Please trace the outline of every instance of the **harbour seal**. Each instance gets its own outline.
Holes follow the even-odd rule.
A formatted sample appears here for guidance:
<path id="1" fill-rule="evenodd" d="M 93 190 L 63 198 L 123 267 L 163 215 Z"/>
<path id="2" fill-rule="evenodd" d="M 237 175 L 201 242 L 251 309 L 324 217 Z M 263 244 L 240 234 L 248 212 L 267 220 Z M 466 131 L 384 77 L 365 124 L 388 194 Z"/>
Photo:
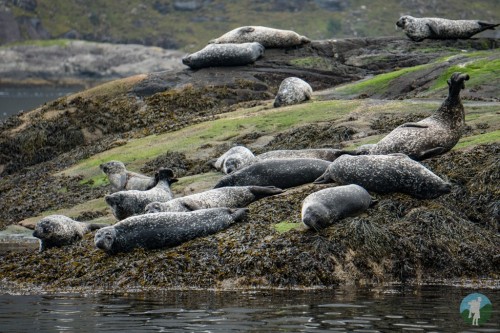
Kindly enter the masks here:
<path id="1" fill-rule="evenodd" d="M 143 213 L 146 205 L 152 202 L 164 202 L 172 199 L 173 195 L 170 189 L 170 185 L 178 180 L 173 177 L 173 170 L 166 168 L 164 169 L 160 169 L 158 173 L 158 184 L 153 188 L 146 191 L 139 191 L 135 190 L 115 192 L 115 193 L 105 196 L 105 201 L 112 209 L 114 215 L 119 221 L 133 215 Z"/>
<path id="2" fill-rule="evenodd" d="M 217 170 L 221 170 L 224 174 L 229 174 L 250 164 L 255 160 L 254 154 L 247 148 L 243 146 L 236 146 L 231 148 L 222 155 L 215 161 L 214 166 Z"/>
<path id="3" fill-rule="evenodd" d="M 339 156 L 345 153 L 345 152 L 339 149 L 327 148 L 320 148 L 316 149 L 311 149 L 289 150 L 276 150 L 270 151 L 257 155 L 256 158 L 257 161 L 262 160 L 273 159 L 296 158 L 312 158 L 324 160 L 329 161 L 333 161 Z"/>
<path id="4" fill-rule="evenodd" d="M 299 78 L 295 77 L 291 77 L 284 79 L 281 83 L 274 101 L 274 107 L 278 107 L 283 106 L 297 104 L 310 99 L 312 95 L 312 89 L 310 85 L 305 81 Z"/>
<path id="5" fill-rule="evenodd" d="M 451 191 L 451 185 L 443 180 L 418 162 L 411 159 L 407 156 L 403 154 L 391 154 L 389 155 L 363 155 L 357 156 L 343 155 L 336 159 L 328 168 L 325 173 L 314 182 L 315 184 L 327 183 L 333 181 L 340 184 L 356 184 L 361 186 L 367 190 L 382 193 L 400 192 L 405 193 L 417 198 L 424 199 L 431 199 L 436 198 Z"/>
<path id="6" fill-rule="evenodd" d="M 284 48 L 302 45 L 303 44 L 311 42 L 306 36 L 301 36 L 295 32 L 290 30 L 283 30 L 260 26 L 244 26 L 232 30 L 217 38 L 208 42 L 217 44 L 224 43 L 237 43 L 258 42 L 266 48 Z"/>
<path id="7" fill-rule="evenodd" d="M 307 196 L 304 200 L 302 204 L 301 216 L 302 222 L 306 227 L 317 231 L 328 227 L 347 217 L 358 215 L 367 210 L 372 203 L 372 199 L 368 192 L 360 186 L 353 184 L 324 189 L 313 193 Z"/>
<path id="8" fill-rule="evenodd" d="M 210 209 L 204 209 L 191 212 L 169 212 L 146 214 L 137 216 L 133 216 L 119 222 L 112 226 L 103 228 L 96 232 L 94 239 L 95 246 L 109 254 L 114 254 L 120 252 L 127 252 L 136 248 L 153 249 L 168 248 L 176 246 L 193 239 L 213 234 L 223 230 L 240 220 L 246 215 L 247 209 L 212 208 Z"/>
<path id="9" fill-rule="evenodd" d="M 416 18 L 409 15 L 403 15 L 396 23 L 397 27 L 402 29 L 409 38 L 414 41 L 421 41 L 425 39 L 467 39 L 478 33 L 488 29 L 494 30 L 494 28 L 500 24 L 492 24 L 474 20 L 452 20 L 440 18 Z"/>
<path id="10" fill-rule="evenodd" d="M 105 226 L 100 224 L 92 224 L 76 221 L 64 215 L 51 215 L 45 217 L 38 221 L 33 232 L 33 236 L 40 239 L 40 252 L 53 247 L 60 247 L 66 245 L 70 245 L 82 239 L 85 234 L 91 231 L 99 229 Z"/>
<path id="11" fill-rule="evenodd" d="M 254 43 L 230 44 L 210 44 L 201 50 L 191 54 L 182 59 L 183 64 L 188 66 L 193 69 L 197 69 L 209 67 L 230 66 L 241 66 L 253 63 L 264 54 L 264 48 L 261 44 L 253 42 Z"/>
<path id="12" fill-rule="evenodd" d="M 157 182 L 154 177 L 151 177 L 134 172 L 128 171 L 123 163 L 119 161 L 111 161 L 104 163 L 100 164 L 100 169 L 106 174 L 114 192 L 118 191 L 127 190 L 138 190 L 142 191 L 147 190 L 155 186 Z"/>
<path id="13" fill-rule="evenodd" d="M 230 186 L 246 186 L 250 185 L 263 186 L 273 186 L 284 189 L 301 185 L 311 183 L 323 173 L 329 166 L 331 162 L 323 160 L 302 158 L 304 159 L 275 159 L 258 161 L 248 166 L 222 178 L 216 184 L 214 188 Z"/>
<path id="14" fill-rule="evenodd" d="M 436 112 L 431 116 L 415 123 L 406 123 L 396 128 L 371 148 L 369 153 L 376 155 L 395 153 L 402 153 L 416 160 L 421 160 L 448 152 L 454 147 L 462 136 L 465 123 L 464 108 L 460 99 L 460 90 L 464 88 L 464 81 L 469 79 L 469 75 L 456 72 L 452 74 L 450 79 L 447 81 L 449 86 L 449 95 Z"/>
<path id="15" fill-rule="evenodd" d="M 237 186 L 233 187 L 226 187 L 214 189 L 194 194 L 164 202 L 156 202 L 148 204 L 145 209 L 145 213 L 170 212 L 183 212 L 201 209 L 214 208 L 218 207 L 237 208 L 246 207 L 251 203 L 262 198 L 284 192 L 283 190 L 275 187 L 251 186 Z"/>

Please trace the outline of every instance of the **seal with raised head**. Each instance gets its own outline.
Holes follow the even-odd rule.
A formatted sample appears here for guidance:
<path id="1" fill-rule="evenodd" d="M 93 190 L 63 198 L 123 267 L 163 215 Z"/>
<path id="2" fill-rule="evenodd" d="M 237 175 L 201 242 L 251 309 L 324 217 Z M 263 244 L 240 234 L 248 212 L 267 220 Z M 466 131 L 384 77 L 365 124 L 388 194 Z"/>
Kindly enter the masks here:
<path id="1" fill-rule="evenodd" d="M 212 208 L 210 209 L 204 209 L 191 212 L 167 212 L 147 214 L 136 216 L 132 216 L 109 227 L 102 228 L 95 234 L 94 241 L 96 247 L 110 254 L 114 254 L 120 252 L 128 252 L 135 248 L 154 249 L 168 248 L 177 246 L 189 240 L 214 234 L 227 228 L 236 222 L 240 221 L 246 215 L 247 209 Z"/>
<path id="2" fill-rule="evenodd" d="M 392 154 L 388 155 L 361 155 L 357 156 L 343 155 L 338 158 L 330 165 L 325 173 L 314 182 L 317 184 L 335 182 L 342 185 L 347 184 L 356 184 L 361 186 L 367 190 L 382 193 L 400 192 L 405 193 L 417 198 L 424 199 L 431 199 L 436 198 L 451 191 L 451 185 L 443 180 L 428 169 L 418 162 L 411 159 L 407 156 L 403 154 Z"/>
<path id="3" fill-rule="evenodd" d="M 201 50 L 187 56 L 182 59 L 183 64 L 188 66 L 193 69 L 197 69 L 209 67 L 234 66 L 242 66 L 254 63 L 259 58 L 264 54 L 264 48 L 260 43 L 252 42 L 254 43 L 230 44 L 209 44 Z"/>
<path id="4" fill-rule="evenodd" d="M 191 211 L 195 210 L 220 207 L 235 208 L 247 207 L 251 203 L 265 197 L 283 193 L 283 190 L 275 187 L 255 186 L 236 186 L 234 187 L 226 187 L 214 189 L 194 194 L 179 198 L 176 198 L 166 202 L 157 202 L 151 203 L 146 206 L 145 213 L 168 212 L 176 212 Z"/>
<path id="5" fill-rule="evenodd" d="M 142 214 L 148 203 L 155 202 L 164 202 L 172 199 L 173 195 L 170 188 L 171 184 L 177 181 L 177 179 L 173 177 L 173 170 L 166 168 L 164 169 L 160 169 L 158 173 L 158 182 L 154 188 L 146 191 L 139 191 L 135 190 L 115 192 L 115 193 L 105 196 L 105 201 L 111 208 L 115 217 L 119 220 L 121 220 L 136 214 Z"/>
<path id="6" fill-rule="evenodd" d="M 216 184 L 214 188 L 230 186 L 247 186 L 251 185 L 260 186 L 274 186 L 283 189 L 299 186 L 304 184 L 311 183 L 325 172 L 331 162 L 318 159 L 299 158 L 293 159 L 274 159 L 258 161 L 248 166 L 222 178 Z"/>
<path id="7" fill-rule="evenodd" d="M 51 215 L 45 217 L 38 221 L 33 232 L 33 236 L 40 239 L 40 252 L 53 247 L 59 247 L 72 244 L 82 239 L 85 233 L 105 227 L 105 225 L 80 222 L 74 220 L 64 215 Z"/>
<path id="8" fill-rule="evenodd" d="M 254 154 L 247 148 L 243 146 L 236 146 L 231 148 L 222 155 L 215 161 L 214 166 L 217 170 L 221 170 L 224 174 L 229 174 L 246 166 L 252 163 L 255 159 Z"/>
<path id="9" fill-rule="evenodd" d="M 317 231 L 328 227 L 347 217 L 359 215 L 368 209 L 372 203 L 372 198 L 365 189 L 358 185 L 352 184 L 341 186 L 324 189 L 313 193 L 309 195 L 303 200 L 301 214 L 302 223 L 307 227 Z"/>
<path id="10" fill-rule="evenodd" d="M 291 77 L 284 79 L 281 83 L 274 101 L 274 107 L 277 107 L 289 105 L 298 104 L 307 100 L 311 99 L 312 93 L 312 89 L 310 85 L 305 81 L 299 78 L 295 77 Z"/>
<path id="11" fill-rule="evenodd" d="M 284 30 L 260 26 L 244 26 L 232 30 L 217 38 L 210 41 L 209 43 L 214 43 L 218 44 L 223 43 L 237 43 L 258 42 L 266 48 L 285 48 L 302 45 L 311 41 L 308 38 L 300 35 L 293 31 L 289 30 Z"/>
<path id="12" fill-rule="evenodd" d="M 421 160 L 445 153 L 452 149 L 457 143 L 462 136 L 465 125 L 465 119 L 464 108 L 461 102 L 460 95 L 461 89 L 464 89 L 464 81 L 469 80 L 469 75 L 456 72 L 452 74 L 450 79 L 447 81 L 449 86 L 449 93 L 447 98 L 433 115 L 418 122 L 412 123 L 405 123 L 396 128 L 382 139 L 370 149 L 370 154 L 379 155 L 394 153 L 402 153 L 416 160 Z"/>
<path id="13" fill-rule="evenodd" d="M 483 22 L 476 20 L 452 20 L 440 18 L 416 18 L 409 15 L 403 15 L 396 23 L 397 27 L 401 28 L 410 39 L 414 41 L 421 41 L 425 39 L 467 39 L 478 33 L 489 29 L 493 30 L 500 24 L 494 24 Z"/>
<path id="14" fill-rule="evenodd" d="M 127 170 L 124 164 L 120 161 L 110 161 L 105 163 L 100 164 L 100 168 L 106 175 L 112 187 L 113 191 L 132 190 L 138 190 L 142 191 L 150 189 L 156 185 L 156 178 L 133 172 Z"/>
<path id="15" fill-rule="evenodd" d="M 339 156 L 346 152 L 339 149 L 327 148 L 313 148 L 311 149 L 285 150 L 275 150 L 266 152 L 255 156 L 257 160 L 277 159 L 294 158 L 311 158 L 320 159 L 328 161 L 333 161 Z"/>

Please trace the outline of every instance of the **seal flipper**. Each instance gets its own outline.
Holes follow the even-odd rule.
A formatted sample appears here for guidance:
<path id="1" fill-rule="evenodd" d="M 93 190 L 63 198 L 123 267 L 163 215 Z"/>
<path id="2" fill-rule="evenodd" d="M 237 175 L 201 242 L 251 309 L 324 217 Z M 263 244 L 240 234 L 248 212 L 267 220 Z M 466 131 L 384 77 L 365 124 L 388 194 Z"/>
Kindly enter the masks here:
<path id="1" fill-rule="evenodd" d="M 249 189 L 252 194 L 258 199 L 277 194 L 283 193 L 284 191 L 283 189 L 273 186 L 250 186 Z"/>
<path id="2" fill-rule="evenodd" d="M 313 182 L 313 184 L 324 184 L 331 183 L 334 181 L 329 176 L 328 169 L 327 171 Z"/>
<path id="3" fill-rule="evenodd" d="M 245 33 L 249 33 L 255 31 L 255 28 L 254 28 L 250 26 L 245 26 L 247 27 L 243 27 L 237 31 L 241 34 Z"/>
<path id="4" fill-rule="evenodd" d="M 417 156 L 414 157 L 418 160 L 423 160 L 434 156 L 439 155 L 447 151 L 444 147 L 437 147 L 424 151 Z"/>
<path id="5" fill-rule="evenodd" d="M 500 26 L 500 24 L 492 24 L 484 22 L 479 21 L 478 23 L 483 30 L 495 30 L 495 27 Z"/>
<path id="6" fill-rule="evenodd" d="M 238 208 L 236 209 L 229 209 L 233 217 L 235 222 L 236 222 L 244 218 L 248 212 L 250 210 L 247 208 Z"/>
<path id="7" fill-rule="evenodd" d="M 90 222 L 89 227 L 90 231 L 92 231 L 100 229 L 104 227 L 110 226 L 107 224 L 91 223 Z"/>
<path id="8" fill-rule="evenodd" d="M 437 25 L 433 22 L 429 22 L 425 24 L 429 27 L 431 37 L 438 38 L 440 36 L 439 29 L 438 25 Z"/>
<path id="9" fill-rule="evenodd" d="M 182 201 L 182 206 L 186 208 L 187 210 L 192 211 L 198 210 L 202 209 L 202 207 L 193 201 L 184 201 L 183 203 Z"/>
<path id="10" fill-rule="evenodd" d="M 411 123 L 412 122 L 408 123 L 405 123 L 399 126 L 402 127 L 406 127 L 423 128 L 427 128 L 430 126 L 423 124 L 415 123 Z"/>

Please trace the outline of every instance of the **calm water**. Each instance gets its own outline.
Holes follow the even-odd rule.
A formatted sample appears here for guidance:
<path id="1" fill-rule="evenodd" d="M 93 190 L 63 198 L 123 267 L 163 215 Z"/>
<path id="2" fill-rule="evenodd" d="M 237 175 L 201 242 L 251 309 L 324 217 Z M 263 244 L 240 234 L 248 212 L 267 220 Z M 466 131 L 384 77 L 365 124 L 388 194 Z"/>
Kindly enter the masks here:
<path id="1" fill-rule="evenodd" d="M 364 290 L 292 291 L 258 291 L 220 292 L 210 291 L 168 292 L 88 295 L 72 294 L 16 296 L 10 295 L 0 295 L 0 332 L 7 332 L 500 332 L 500 290 L 475 290 L 447 287 L 424 287 L 418 290 L 387 289 L 376 292 Z M 459 313 L 460 301 L 471 292 L 479 292 L 487 296 L 493 305 L 490 321 L 478 328 L 474 328 L 462 320 Z"/>
<path id="2" fill-rule="evenodd" d="M 80 90 L 79 88 L 73 87 L 44 87 L 22 88 L 16 88 L 0 87 L 0 120 L 4 119 L 11 115 L 16 114 L 20 111 L 29 111 L 42 105 L 46 102 L 48 102 L 69 94 Z"/>

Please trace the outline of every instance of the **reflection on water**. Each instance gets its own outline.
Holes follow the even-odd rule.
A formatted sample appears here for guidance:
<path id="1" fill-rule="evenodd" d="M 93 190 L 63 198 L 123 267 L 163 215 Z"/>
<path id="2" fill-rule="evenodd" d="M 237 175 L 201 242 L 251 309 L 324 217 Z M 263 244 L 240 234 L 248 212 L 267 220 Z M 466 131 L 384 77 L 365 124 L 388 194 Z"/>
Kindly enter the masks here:
<path id="1" fill-rule="evenodd" d="M 80 88 L 74 87 L 26 87 L 20 88 L 0 87 L 0 120 L 4 119 L 21 111 L 29 111 L 38 107 L 45 103 L 80 90 Z"/>
<path id="2" fill-rule="evenodd" d="M 461 300 L 474 290 L 448 287 L 425 287 L 419 290 L 371 292 L 367 290 L 289 291 L 240 291 L 236 292 L 194 291 L 176 291 L 145 293 L 80 295 L 76 294 L 18 296 L 0 295 L 0 332 L 61 332 L 65 331 L 134 332 L 275 332 L 279 331 L 294 332 L 500 332 L 499 318 L 500 292 L 496 290 L 481 290 L 493 303 L 493 311 L 490 321 L 485 325 L 475 328 L 465 323 L 460 316 L 459 309 Z"/>

